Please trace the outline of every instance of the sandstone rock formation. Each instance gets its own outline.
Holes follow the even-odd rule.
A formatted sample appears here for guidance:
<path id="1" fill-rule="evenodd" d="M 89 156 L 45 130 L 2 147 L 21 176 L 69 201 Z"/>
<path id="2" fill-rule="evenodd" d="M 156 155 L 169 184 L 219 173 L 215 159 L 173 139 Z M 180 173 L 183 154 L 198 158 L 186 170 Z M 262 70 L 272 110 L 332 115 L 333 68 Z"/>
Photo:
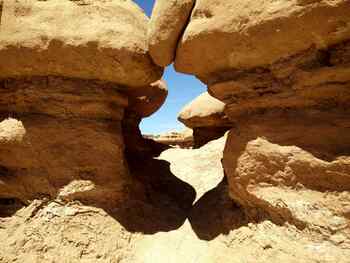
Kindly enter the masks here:
<path id="1" fill-rule="evenodd" d="M 194 100 L 184 107 L 180 113 L 179 112 L 178 120 L 185 124 L 189 128 L 193 129 L 194 145 L 195 148 L 201 147 L 210 141 L 222 137 L 225 132 L 232 128 L 233 124 L 227 117 L 224 111 L 225 107 L 224 103 L 211 96 L 206 92 L 199 96 Z"/>
<path id="2" fill-rule="evenodd" d="M 172 63 L 175 57 L 177 43 L 182 34 L 192 10 L 195 0 L 159 0 L 155 2 L 149 26 L 148 33 L 149 48 L 152 58 L 155 62 L 157 64 L 164 67 Z"/>
<path id="3" fill-rule="evenodd" d="M 350 185 L 349 181 L 350 131 L 349 119 L 350 113 L 350 9 L 348 1 L 223 1 L 201 0 L 196 2 L 183 34 L 176 47 L 175 66 L 177 71 L 195 75 L 208 86 L 209 94 L 225 103 L 225 112 L 232 125 L 226 144 L 223 159 L 223 165 L 228 181 L 231 198 L 237 202 L 245 213 L 256 238 L 244 238 L 256 252 L 254 259 L 246 256 L 255 262 L 294 261 L 289 252 L 277 253 L 273 261 L 269 256 L 276 252 L 279 245 L 264 238 L 265 234 L 280 239 L 288 232 L 293 233 L 285 239 L 285 243 L 294 246 L 295 254 L 303 256 L 298 262 L 336 261 L 345 262 L 349 252 L 348 211 Z M 310 247 L 314 247 L 323 258 L 310 254 Z M 263 244 L 260 248 L 253 246 L 254 241 Z M 236 250 L 244 250 L 244 241 Z M 279 226 L 265 222 L 270 219 Z"/>
<path id="4" fill-rule="evenodd" d="M 152 83 L 148 86 L 144 87 L 142 90 L 137 88 L 132 89 L 128 89 L 126 92 L 129 97 L 129 108 L 138 115 L 143 118 L 151 115 L 159 109 L 163 104 L 167 98 L 168 92 L 167 86 L 164 80 L 159 80 Z"/>
<path id="5" fill-rule="evenodd" d="M 347 0 L 329 1 L 290 1 L 286 2 L 262 1 L 251 1 L 247 2 L 237 1 L 223 1 L 201 0 L 196 2 L 183 34 L 176 47 L 175 67 L 178 71 L 196 75 L 210 82 L 213 73 L 223 72 L 229 69 L 245 70 L 258 67 L 262 67 L 276 62 L 283 58 L 287 58 L 305 51 L 312 47 L 317 50 L 326 48 L 349 38 L 349 9 Z M 167 9 L 156 8 L 151 16 L 158 17 L 164 16 L 171 17 L 176 14 L 176 8 L 171 12 Z M 159 20 L 159 28 L 164 24 Z M 160 49 L 158 56 L 164 52 Z M 157 5 L 163 2 L 158 0 Z M 325 21 L 321 25 L 320 21 Z M 177 27 L 173 26 L 173 31 Z M 172 31 L 168 28 L 167 32 Z"/>
<path id="6" fill-rule="evenodd" d="M 214 263 L 243 261 L 261 263 L 299 262 L 308 263 L 331 262 L 348 263 L 350 256 L 350 27 L 350 8 L 348 0 L 239 1 L 235 0 L 157 1 L 147 38 L 147 17 L 129 0 L 49 0 L 2 0 L 0 6 L 0 121 L 0 164 L 0 262 L 111 262 L 138 263 L 189 262 Z M 181 115 L 181 120 L 196 131 L 206 131 L 206 126 L 231 128 L 227 135 L 198 149 L 172 149 L 143 137 L 138 126 L 141 119 L 155 112 L 164 101 L 167 92 L 163 83 L 159 81 L 163 66 L 173 62 L 178 71 L 195 75 L 208 85 L 208 91 L 216 100 L 205 94 L 190 104 Z"/>
<path id="7" fill-rule="evenodd" d="M 193 147 L 193 130 L 188 128 L 183 129 L 185 130 L 179 131 L 172 131 L 160 134 L 154 135 L 143 135 L 143 137 L 154 140 L 155 141 L 159 143 L 171 146 L 178 146 L 181 148 L 189 148 Z"/>
<path id="8" fill-rule="evenodd" d="M 289 222 L 300 228 L 308 227 L 314 230 L 318 228 L 322 231 L 336 232 L 346 230 L 349 222 L 350 182 L 350 158 L 345 156 L 330 162 L 319 159 L 307 152 L 295 146 L 281 146 L 270 143 L 263 139 L 259 138 L 253 141 L 249 142 L 243 154 L 239 157 L 235 175 L 229 178 L 232 197 L 238 201 L 247 210 L 247 214 L 259 216 L 266 214 L 274 221 L 279 224 Z M 346 239 L 350 240 L 349 231 L 343 233 Z"/>
<path id="9" fill-rule="evenodd" d="M 142 90 L 138 89 L 131 89 L 126 92 L 129 97 L 129 105 L 125 113 L 124 119 L 122 123 L 124 139 L 127 147 L 125 150 L 127 154 L 132 156 L 137 155 L 142 155 L 146 158 L 157 156 L 168 147 L 143 137 L 140 130 L 139 125 L 142 119 L 152 114 L 160 108 L 165 101 L 168 93 L 168 89 L 164 80 L 158 80 Z"/>
<path id="10" fill-rule="evenodd" d="M 83 0 L 73 1 L 68 0 L 58 1 L 22 0 L 18 1 L 6 0 L 2 4 L 1 21 L 0 48 L 0 78 L 15 78 L 27 76 L 43 76 L 52 75 L 83 79 L 97 79 L 134 87 L 142 87 L 161 78 L 161 69 L 153 64 L 148 54 L 147 39 L 146 39 L 148 19 L 138 6 L 130 0 L 124 1 Z"/>
<path id="11" fill-rule="evenodd" d="M 311 215 L 307 228 L 298 228 L 287 222 L 281 225 L 275 224 L 268 220 L 256 222 L 247 219 L 240 208 L 234 205 L 228 195 L 227 183 L 223 180 L 224 174 L 221 164 L 222 153 L 226 138 L 221 138 L 211 142 L 199 149 L 169 149 L 161 154 L 160 160 L 169 163 L 172 173 L 195 187 L 197 194 L 196 201 L 188 215 L 188 220 L 175 222 L 176 216 L 182 217 L 182 211 L 174 208 L 172 203 L 164 196 L 154 196 L 154 202 L 163 205 L 157 208 L 149 203 L 138 201 L 124 203 L 108 213 L 99 208 L 82 205 L 76 202 L 64 203 L 56 201 L 36 200 L 9 218 L 0 218 L 0 246 L 0 261 L 7 263 L 16 260 L 22 262 L 55 262 L 64 258 L 73 263 L 82 261 L 140 263 L 162 263 L 166 260 L 172 263 L 197 261 L 203 263 L 217 263 L 226 262 L 241 263 L 242 259 L 257 263 L 276 262 L 337 262 L 346 263 L 350 255 L 349 240 L 346 235 L 348 228 L 342 228 L 344 216 L 337 212 L 346 213 L 347 201 L 347 192 L 321 192 L 305 189 L 300 192 L 286 186 L 285 192 L 280 192 L 283 188 L 273 189 L 281 200 L 266 199 L 274 184 L 262 180 L 254 185 L 247 201 L 252 202 L 258 201 L 255 206 L 273 211 L 274 200 L 285 213 L 289 209 L 299 212 L 294 216 Z M 296 156 L 305 154 L 315 161 L 310 155 L 295 147 L 281 147 L 260 139 L 249 144 L 248 150 L 244 154 L 240 163 L 242 168 L 257 164 L 256 168 L 239 170 L 250 173 L 240 173 L 244 187 L 244 175 L 260 172 L 262 167 L 266 166 L 265 175 L 271 174 L 271 178 L 277 178 L 270 161 L 280 157 L 283 165 L 286 154 L 297 160 Z M 302 199 L 295 197 L 290 200 L 288 193 L 301 193 Z M 171 191 L 174 181 L 161 186 Z M 258 161 L 264 155 L 267 162 Z M 242 193 L 251 189 L 242 187 Z M 288 201 L 288 208 L 285 207 L 283 201 Z M 332 219 L 332 225 L 327 224 L 328 219 Z M 270 202 L 272 206 L 263 206 Z M 332 200 L 334 205 L 329 210 Z M 327 222 L 326 227 L 320 223 Z"/>
<path id="12" fill-rule="evenodd" d="M 1 123 L 0 164 L 1 171 L 0 198 L 9 209 L 16 204 L 29 204 L 32 200 L 41 198 L 56 199 L 66 202 L 78 200 L 84 203 L 110 209 L 132 195 L 142 198 L 144 192 L 140 184 L 130 173 L 125 153 L 128 141 L 123 130 L 131 111 L 137 113 L 138 118 L 148 116 L 158 109 L 165 100 L 167 93 L 166 87 L 160 81 L 150 84 L 160 78 L 162 70 L 153 63 L 148 53 L 146 33 L 148 20 L 144 13 L 131 1 L 40 1 L 36 0 L 24 1 L 2 1 L 0 41 L 0 118 L 5 119 L 12 116 L 19 120 L 22 124 L 9 120 Z M 5 146 L 12 140 L 17 140 L 16 145 L 12 147 Z M 134 125 L 138 125 L 139 118 Z"/>

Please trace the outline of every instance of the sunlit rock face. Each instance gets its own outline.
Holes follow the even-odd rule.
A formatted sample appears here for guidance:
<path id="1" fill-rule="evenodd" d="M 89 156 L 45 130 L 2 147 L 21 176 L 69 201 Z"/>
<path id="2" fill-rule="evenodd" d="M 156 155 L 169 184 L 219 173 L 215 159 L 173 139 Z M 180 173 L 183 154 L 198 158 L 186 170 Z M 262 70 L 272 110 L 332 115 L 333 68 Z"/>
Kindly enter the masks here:
<path id="1" fill-rule="evenodd" d="M 148 39 L 150 55 L 156 64 L 165 67 L 173 62 L 176 54 L 177 43 L 183 32 L 187 24 L 189 16 L 195 3 L 195 0 L 183 0 L 179 1 L 175 0 L 169 0 L 167 1 L 156 1 L 153 10 L 148 29 Z"/>
<path id="2" fill-rule="evenodd" d="M 348 250 L 349 234 L 346 227 L 349 223 L 348 208 L 350 184 L 349 180 L 350 132 L 350 3 L 344 0 L 334 1 L 228 1 L 198 0 L 194 5 L 183 33 L 177 44 L 173 61 L 177 71 L 195 75 L 208 86 L 208 93 L 225 104 L 222 111 L 232 124 L 225 147 L 223 165 L 229 183 L 230 195 L 242 208 L 249 219 L 258 222 L 268 219 L 278 224 L 290 224 L 313 233 L 321 233 L 320 238 L 333 244 L 339 235 L 343 238 L 338 245 L 342 252 L 336 256 L 338 250 L 333 247 L 334 259 L 346 262 L 345 257 L 337 257 Z"/>
<path id="3" fill-rule="evenodd" d="M 131 1 L 36 1 L 1 1 L 0 48 L 0 115 L 3 120 L 12 117 L 18 120 L 6 120 L 1 123 L 0 134 L 0 198 L 8 203 L 28 204 L 35 198 L 57 199 L 64 201 L 78 200 L 88 204 L 110 209 L 132 194 L 142 195 L 141 187 L 130 174 L 125 154 L 125 136 L 122 125 L 126 117 L 125 112 L 136 112 L 139 119 L 149 116 L 163 104 L 167 94 L 166 85 L 159 80 L 163 70 L 154 64 L 148 53 L 147 38 L 146 39 L 148 19 L 138 6 Z"/>
<path id="4" fill-rule="evenodd" d="M 194 147 L 198 148 L 204 145 L 210 141 L 219 138 L 223 136 L 225 132 L 232 128 L 233 124 L 224 113 L 225 104 L 212 96 L 205 92 L 196 98 L 182 109 L 178 116 L 178 120 L 183 123 L 189 128 L 193 129 L 193 133 Z"/>
<path id="5" fill-rule="evenodd" d="M 147 40 L 146 36 L 148 19 L 139 7 L 131 0 L 123 1 L 84 0 L 80 1 L 65 0 L 61 1 L 19 0 L 21 1 L 4 0 L 2 6 L 0 44 L 0 78 L 31 76 L 43 76 L 52 75 L 83 79 L 97 79 L 134 87 L 141 87 L 146 86 L 161 77 L 161 69 L 154 65 L 148 53 Z"/>

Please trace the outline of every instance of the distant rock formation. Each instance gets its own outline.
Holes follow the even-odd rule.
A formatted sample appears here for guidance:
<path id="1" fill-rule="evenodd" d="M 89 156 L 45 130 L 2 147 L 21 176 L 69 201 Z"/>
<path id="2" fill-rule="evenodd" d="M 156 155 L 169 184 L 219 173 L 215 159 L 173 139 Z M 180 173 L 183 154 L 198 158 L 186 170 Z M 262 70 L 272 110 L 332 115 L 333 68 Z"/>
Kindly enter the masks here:
<path id="1" fill-rule="evenodd" d="M 199 96 L 183 108 L 179 114 L 178 120 L 183 123 L 189 128 L 193 129 L 194 147 L 198 148 L 204 145 L 210 141 L 219 138 L 223 136 L 225 132 L 232 128 L 233 124 L 224 113 L 225 104 L 222 102 L 211 96 L 206 92 Z"/>
<path id="2" fill-rule="evenodd" d="M 172 131 L 161 134 L 155 135 L 148 135 L 150 134 L 143 135 L 145 138 L 154 140 L 155 141 L 162 144 L 172 146 L 178 146 L 181 148 L 189 148 L 193 147 L 194 142 L 192 129 L 187 128 L 181 131 Z"/>

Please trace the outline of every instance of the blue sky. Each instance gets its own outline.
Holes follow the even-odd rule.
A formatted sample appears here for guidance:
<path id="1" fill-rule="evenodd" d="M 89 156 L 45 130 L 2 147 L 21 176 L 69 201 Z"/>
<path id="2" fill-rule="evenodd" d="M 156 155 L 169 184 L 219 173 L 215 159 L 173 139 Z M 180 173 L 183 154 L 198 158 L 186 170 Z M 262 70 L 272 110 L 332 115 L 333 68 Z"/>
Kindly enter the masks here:
<path id="1" fill-rule="evenodd" d="M 177 115 L 184 106 L 206 90 L 206 86 L 193 76 L 183 74 L 175 72 L 175 71 L 172 65 L 165 69 L 163 79 L 167 82 L 169 93 L 166 101 L 162 107 L 155 113 L 151 116 L 143 120 L 140 126 L 142 133 L 147 134 L 151 133 L 155 134 L 165 132 L 171 130 L 181 130 L 184 126 L 179 122 L 177 120 Z M 134 0 L 140 7 L 144 9 L 146 14 L 150 16 L 153 8 L 154 0 Z"/>

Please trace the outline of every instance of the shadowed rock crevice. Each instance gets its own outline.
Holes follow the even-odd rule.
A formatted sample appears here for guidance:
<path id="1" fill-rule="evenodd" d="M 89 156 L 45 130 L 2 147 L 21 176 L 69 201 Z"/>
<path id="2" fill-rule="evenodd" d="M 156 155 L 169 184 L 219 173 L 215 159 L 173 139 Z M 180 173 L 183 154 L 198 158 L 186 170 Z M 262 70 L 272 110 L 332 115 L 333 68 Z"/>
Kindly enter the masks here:
<path id="1" fill-rule="evenodd" d="M 16 213 L 19 209 L 23 208 L 25 205 L 22 201 L 15 198 L 0 198 L 0 218 L 3 217 L 9 217 Z"/>
<path id="2" fill-rule="evenodd" d="M 141 119 L 136 112 L 127 111 L 122 125 L 125 143 L 125 154 L 130 173 L 136 183 L 143 187 L 143 195 L 138 198 L 134 195 L 130 200 L 123 203 L 114 210 L 111 211 L 111 215 L 127 229 L 133 232 L 141 232 L 147 234 L 152 234 L 161 231 L 170 231 L 179 228 L 185 221 L 191 208 L 196 195 L 193 187 L 181 180 L 172 173 L 170 169 L 170 163 L 156 158 L 164 151 L 170 147 L 152 140 L 143 138 L 139 128 L 139 124 Z"/>

